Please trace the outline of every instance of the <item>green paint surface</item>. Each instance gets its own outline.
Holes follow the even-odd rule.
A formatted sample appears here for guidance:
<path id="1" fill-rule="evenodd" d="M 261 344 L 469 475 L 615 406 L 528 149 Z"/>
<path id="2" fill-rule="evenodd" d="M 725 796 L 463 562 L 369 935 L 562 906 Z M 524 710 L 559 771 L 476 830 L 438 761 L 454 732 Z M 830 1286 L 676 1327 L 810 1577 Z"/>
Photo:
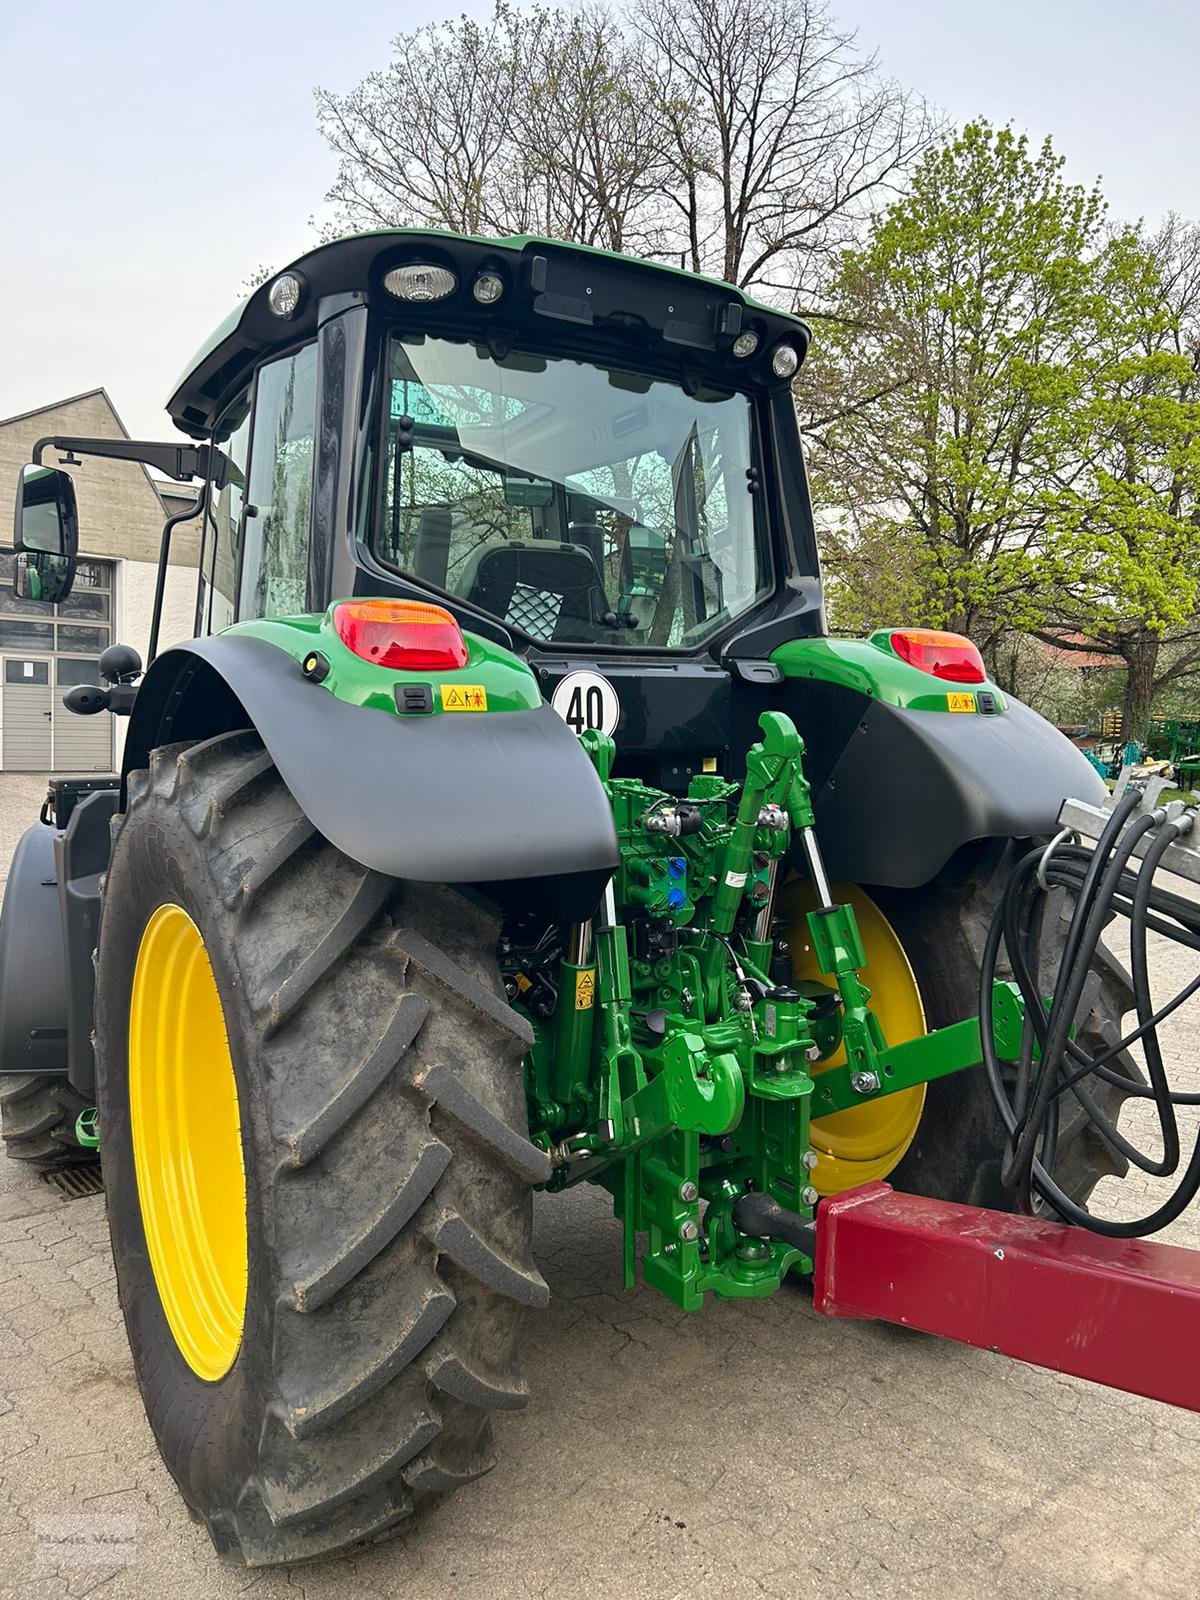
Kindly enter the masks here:
<path id="1" fill-rule="evenodd" d="M 836 685 L 902 709 L 952 712 L 952 697 L 970 693 L 977 700 L 974 714 L 978 714 L 978 695 L 985 692 L 994 698 L 997 715 L 1006 711 L 1006 699 L 994 683 L 959 684 L 940 679 L 902 660 L 889 649 L 869 640 L 825 638 L 791 640 L 773 651 L 770 658 L 788 678 L 808 678 Z"/>
<path id="2" fill-rule="evenodd" d="M 441 686 L 482 688 L 486 695 L 486 714 L 535 708 L 543 700 L 531 669 L 514 654 L 478 635 L 463 631 L 469 659 L 462 668 L 440 671 L 383 668 L 356 655 L 340 640 L 333 625 L 333 611 L 342 601 L 335 601 L 324 614 L 250 620 L 232 625 L 227 633 L 263 639 L 301 663 L 316 650 L 329 662 L 329 673 L 318 686 L 346 703 L 398 713 L 395 692 L 398 685 L 428 684 L 433 690 L 433 715 L 480 715 L 476 712 L 445 711 L 442 705 Z"/>

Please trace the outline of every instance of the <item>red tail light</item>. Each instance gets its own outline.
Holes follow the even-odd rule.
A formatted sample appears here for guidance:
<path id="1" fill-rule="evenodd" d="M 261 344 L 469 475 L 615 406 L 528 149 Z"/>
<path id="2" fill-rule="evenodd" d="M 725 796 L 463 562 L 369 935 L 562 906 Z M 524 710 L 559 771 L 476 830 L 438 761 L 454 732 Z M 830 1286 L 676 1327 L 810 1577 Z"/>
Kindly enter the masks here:
<path id="1" fill-rule="evenodd" d="M 355 654 L 371 663 L 390 668 L 421 670 L 459 669 L 467 663 L 468 652 L 460 627 L 452 615 L 442 607 L 430 603 L 379 598 L 344 602 L 334 607 L 333 620 L 338 637 Z"/>
<path id="2" fill-rule="evenodd" d="M 889 642 L 894 653 L 916 667 L 941 679 L 958 683 L 980 683 L 986 680 L 986 670 L 978 648 L 966 637 L 953 633 L 929 629 L 892 630 Z"/>

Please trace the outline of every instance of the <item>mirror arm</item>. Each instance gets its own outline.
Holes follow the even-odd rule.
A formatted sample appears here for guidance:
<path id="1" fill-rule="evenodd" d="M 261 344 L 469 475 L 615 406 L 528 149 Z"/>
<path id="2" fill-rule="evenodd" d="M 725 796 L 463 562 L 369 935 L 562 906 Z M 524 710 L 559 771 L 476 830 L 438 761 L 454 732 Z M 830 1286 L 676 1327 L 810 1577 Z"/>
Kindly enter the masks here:
<path id="1" fill-rule="evenodd" d="M 111 459 L 135 461 L 153 467 L 174 481 L 186 482 L 194 478 L 211 480 L 218 491 L 229 481 L 232 463 L 226 454 L 212 445 L 180 445 L 128 440 L 114 440 L 64 436 L 45 436 L 37 441 L 33 450 L 33 464 L 42 465 L 42 452 L 47 449 Z"/>
<path id="2" fill-rule="evenodd" d="M 167 518 L 162 531 L 150 634 L 147 653 L 147 667 L 155 660 L 157 654 L 172 537 L 175 526 L 207 514 L 210 497 L 213 487 L 213 480 L 205 479 L 194 505 Z"/>

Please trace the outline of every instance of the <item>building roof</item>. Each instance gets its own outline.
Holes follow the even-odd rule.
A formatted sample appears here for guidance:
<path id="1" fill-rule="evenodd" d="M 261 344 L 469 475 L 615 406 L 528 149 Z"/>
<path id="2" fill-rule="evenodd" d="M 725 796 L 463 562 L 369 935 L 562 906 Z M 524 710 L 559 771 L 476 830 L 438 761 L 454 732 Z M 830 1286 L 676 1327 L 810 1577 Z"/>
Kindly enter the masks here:
<path id="1" fill-rule="evenodd" d="M 0 418 L 0 427 L 26 420 L 40 414 L 59 410 L 66 406 L 98 396 L 102 397 L 127 438 L 127 433 L 116 409 L 103 386 L 99 386 L 7 417 Z"/>
<path id="2" fill-rule="evenodd" d="M 77 463 L 61 462 L 74 481 L 78 503 L 81 547 L 91 557 L 158 565 L 164 524 L 168 511 L 158 484 L 141 462 L 81 453 Z M 50 438 L 125 441 L 130 436 L 107 391 L 101 385 L 0 419 L 0 493 L 10 495 L 21 468 L 28 463 L 38 442 Z M 193 530 L 182 527 L 170 550 L 173 566 L 196 566 L 198 558 L 198 538 Z M 47 449 L 47 464 L 58 464 L 62 451 Z M 177 512 L 188 501 L 182 496 L 173 500 L 169 509 Z"/>
<path id="3" fill-rule="evenodd" d="M 101 385 L 90 389 L 8 417 L 0 418 L 0 428 L 27 421 L 39 415 L 58 412 L 70 406 L 99 397 L 107 408 L 120 431 L 121 436 L 127 439 L 131 437 L 107 390 Z M 159 487 L 144 465 L 139 464 L 147 482 L 161 504 L 162 499 Z"/>
<path id="4" fill-rule="evenodd" d="M 1062 641 L 1059 645 L 1046 638 L 1040 641 L 1043 651 L 1060 665 L 1082 670 L 1100 668 L 1105 669 L 1123 666 L 1121 659 L 1108 652 L 1102 652 L 1089 648 L 1091 642 L 1086 635 L 1077 632 L 1061 631 L 1055 636 Z"/>

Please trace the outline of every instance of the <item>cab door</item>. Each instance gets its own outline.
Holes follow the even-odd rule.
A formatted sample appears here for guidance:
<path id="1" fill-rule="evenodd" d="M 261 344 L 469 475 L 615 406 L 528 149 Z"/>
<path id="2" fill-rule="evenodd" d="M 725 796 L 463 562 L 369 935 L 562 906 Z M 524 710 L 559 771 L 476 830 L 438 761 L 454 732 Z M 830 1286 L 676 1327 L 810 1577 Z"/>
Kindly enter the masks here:
<path id="1" fill-rule="evenodd" d="M 258 368 L 254 391 L 247 484 L 243 512 L 237 611 L 238 619 L 302 614 L 308 610 L 308 579 L 316 424 L 317 364 L 316 344 L 310 344 Z"/>

